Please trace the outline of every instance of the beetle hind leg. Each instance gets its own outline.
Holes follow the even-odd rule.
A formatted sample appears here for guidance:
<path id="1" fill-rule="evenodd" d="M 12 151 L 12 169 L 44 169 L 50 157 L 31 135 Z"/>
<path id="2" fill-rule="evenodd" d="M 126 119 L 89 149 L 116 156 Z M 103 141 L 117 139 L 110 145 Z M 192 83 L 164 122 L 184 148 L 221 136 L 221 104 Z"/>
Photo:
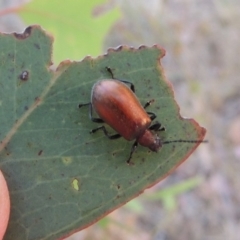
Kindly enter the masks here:
<path id="1" fill-rule="evenodd" d="M 133 93 L 135 93 L 135 89 L 134 84 L 133 84 L 130 82 L 125 80 L 117 79 L 118 80 L 126 84 L 129 84 L 130 85 L 130 89 L 131 89 Z"/>
<path id="2" fill-rule="evenodd" d="M 126 84 L 129 84 L 130 85 L 130 89 L 133 90 L 131 91 L 135 93 L 135 88 L 134 84 L 131 83 L 131 82 L 124 80 L 115 78 L 112 70 L 110 67 L 106 67 L 106 69 L 110 74 L 113 80 L 114 79 L 120 81 Z"/>
<path id="3" fill-rule="evenodd" d="M 78 107 L 81 108 L 81 107 L 90 105 L 92 103 L 88 102 L 90 103 L 79 104 Z"/>
<path id="4" fill-rule="evenodd" d="M 95 133 L 96 131 L 101 130 L 104 132 L 105 136 L 112 140 L 115 139 L 117 139 L 121 137 L 121 135 L 119 134 L 109 135 L 109 134 L 106 129 L 105 126 L 101 126 L 99 127 L 94 129 L 89 132 L 91 133 Z"/>
<path id="5" fill-rule="evenodd" d="M 81 104 L 79 104 L 79 108 L 83 107 L 84 106 L 89 106 L 89 117 L 91 120 L 91 121 L 99 123 L 104 123 L 104 121 L 100 118 L 94 118 L 93 115 L 92 105 L 90 101 L 89 103 Z"/>

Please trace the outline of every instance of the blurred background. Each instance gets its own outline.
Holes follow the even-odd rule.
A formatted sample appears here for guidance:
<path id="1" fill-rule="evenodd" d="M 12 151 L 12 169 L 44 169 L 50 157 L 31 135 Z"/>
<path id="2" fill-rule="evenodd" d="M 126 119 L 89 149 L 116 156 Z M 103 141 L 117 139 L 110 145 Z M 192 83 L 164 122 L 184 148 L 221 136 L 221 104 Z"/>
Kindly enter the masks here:
<path id="1" fill-rule="evenodd" d="M 136 47 L 143 45 L 151 46 L 156 43 L 163 47 L 167 54 L 161 61 L 167 78 L 174 86 L 176 99 L 181 109 L 181 116 L 194 118 L 203 126 L 207 128 L 207 134 L 208 144 L 203 144 L 172 174 L 160 183 L 145 191 L 142 195 L 109 215 L 97 223 L 86 229 L 67 238 L 69 240 L 83 239 L 148 240 L 226 240 L 240 240 L 240 178 L 239 174 L 240 164 L 240 23 L 240 2 L 236 0 L 147 0 L 111 0 L 92 8 L 92 18 L 98 21 L 97 17 L 105 14 L 114 8 L 116 18 L 107 28 L 103 38 L 99 38 L 100 52 L 88 53 L 96 56 L 105 52 L 110 47 L 115 47 L 119 45 L 130 45 Z M 16 10 L 25 0 L 0 0 L 0 32 L 22 32 L 29 23 L 25 16 L 20 16 Z M 64 59 L 56 56 L 55 63 Z M 54 32 L 50 27 L 44 26 L 50 32 Z M 79 51 L 79 59 L 84 58 Z"/>

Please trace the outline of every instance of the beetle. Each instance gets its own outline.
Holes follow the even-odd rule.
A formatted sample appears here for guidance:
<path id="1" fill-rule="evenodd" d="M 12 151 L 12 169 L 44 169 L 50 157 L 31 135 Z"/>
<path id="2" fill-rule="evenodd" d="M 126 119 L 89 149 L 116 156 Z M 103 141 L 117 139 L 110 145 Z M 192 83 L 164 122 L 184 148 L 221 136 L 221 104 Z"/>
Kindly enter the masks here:
<path id="1" fill-rule="evenodd" d="M 149 100 L 143 107 L 135 94 L 135 88 L 133 84 L 127 81 L 114 78 L 111 68 L 107 67 L 105 68 L 111 75 L 112 79 L 103 79 L 98 81 L 93 85 L 91 95 L 91 101 L 84 104 L 79 104 L 79 109 L 83 106 L 89 106 L 89 114 L 91 121 L 99 123 L 106 123 L 115 130 L 117 134 L 110 135 L 104 126 L 97 127 L 89 132 L 93 133 L 101 129 L 105 135 L 110 139 L 116 139 L 122 137 L 129 141 L 135 140 L 132 146 L 127 163 L 130 164 L 132 156 L 138 145 L 139 144 L 150 149 L 151 151 L 158 152 L 162 145 L 174 142 L 189 142 L 194 143 L 201 142 L 203 141 L 182 140 L 166 141 L 163 142 L 157 134 L 160 131 L 165 131 L 165 128 L 158 122 L 152 123 L 157 116 L 153 113 L 145 110 L 154 100 Z M 93 109 L 98 114 L 99 118 L 93 118 Z M 130 87 L 127 86 L 128 83 Z"/>

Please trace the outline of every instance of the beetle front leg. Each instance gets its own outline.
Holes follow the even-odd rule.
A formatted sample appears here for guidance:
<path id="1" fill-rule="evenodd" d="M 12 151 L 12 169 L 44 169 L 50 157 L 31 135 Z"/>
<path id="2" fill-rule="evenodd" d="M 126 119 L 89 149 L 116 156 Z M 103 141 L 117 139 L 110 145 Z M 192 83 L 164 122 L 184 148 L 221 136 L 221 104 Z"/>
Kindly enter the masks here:
<path id="1" fill-rule="evenodd" d="M 165 131 L 165 129 L 166 128 L 162 127 L 161 123 L 157 122 L 148 128 L 150 129 L 148 130 L 161 131 Z"/>
<path id="2" fill-rule="evenodd" d="M 105 126 L 101 126 L 99 127 L 94 129 L 89 132 L 91 133 L 95 133 L 96 131 L 101 130 L 104 132 L 105 136 L 112 140 L 115 139 L 117 139 L 121 137 L 121 135 L 119 134 L 109 135 L 109 134 L 106 129 Z"/>
<path id="3" fill-rule="evenodd" d="M 129 165 L 133 163 L 131 163 L 132 154 L 135 152 L 138 145 L 138 143 L 136 140 L 132 146 L 130 153 L 130 155 L 127 161 L 127 165 L 128 163 Z"/>

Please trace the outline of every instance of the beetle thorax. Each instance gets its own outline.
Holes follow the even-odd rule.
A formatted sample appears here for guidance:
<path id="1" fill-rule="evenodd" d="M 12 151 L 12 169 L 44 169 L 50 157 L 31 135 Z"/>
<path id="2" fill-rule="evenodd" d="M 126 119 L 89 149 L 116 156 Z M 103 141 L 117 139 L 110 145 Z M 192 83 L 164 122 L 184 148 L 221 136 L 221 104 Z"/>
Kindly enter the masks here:
<path id="1" fill-rule="evenodd" d="M 158 135 L 154 133 L 147 129 L 137 140 L 139 144 L 145 147 L 147 147 L 152 151 L 156 152 L 162 147 L 162 143 Z"/>

